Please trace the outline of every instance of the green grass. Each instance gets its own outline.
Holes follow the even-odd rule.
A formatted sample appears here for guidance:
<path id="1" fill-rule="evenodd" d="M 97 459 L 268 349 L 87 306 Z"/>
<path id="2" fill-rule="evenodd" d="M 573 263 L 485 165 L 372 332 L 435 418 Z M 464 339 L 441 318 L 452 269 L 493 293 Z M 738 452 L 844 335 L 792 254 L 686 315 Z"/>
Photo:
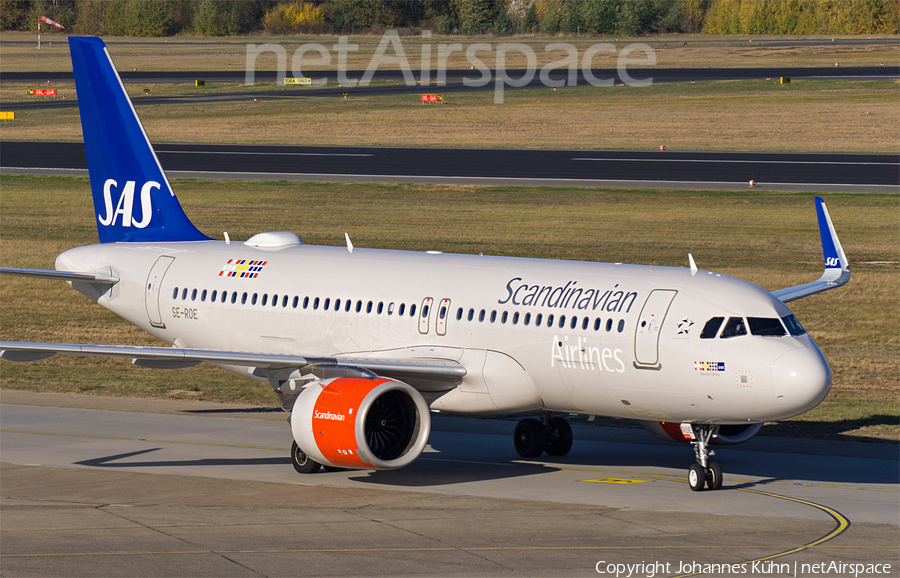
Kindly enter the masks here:
<path id="1" fill-rule="evenodd" d="M 188 215 L 201 230 L 219 239 L 224 231 L 239 241 L 265 230 L 295 230 L 307 244 L 343 245 L 346 231 L 357 247 L 422 250 L 687 266 L 687 252 L 692 252 L 700 267 L 741 277 L 770 290 L 811 281 L 821 273 L 821 250 L 811 193 L 743 192 L 704 192 L 551 188 L 173 180 L 173 184 Z M 789 304 L 824 352 L 835 376 L 832 392 L 820 408 L 776 426 L 816 437 L 900 439 L 900 388 L 897 377 L 900 372 L 900 266 L 898 199 L 894 195 L 824 194 L 829 208 L 854 274 L 848 286 Z M 268 387 L 205 365 L 179 371 L 150 371 L 121 361 L 56 357 L 34 364 L 0 363 L 0 388 L 110 395 L 277 404 Z M 3 266 L 50 268 L 56 255 L 70 247 L 97 242 L 87 178 L 1 176 L 0 181 L 0 258 Z M 0 276 L 0 325 L 3 339 L 161 345 L 158 341 L 93 304 L 62 283 Z"/>

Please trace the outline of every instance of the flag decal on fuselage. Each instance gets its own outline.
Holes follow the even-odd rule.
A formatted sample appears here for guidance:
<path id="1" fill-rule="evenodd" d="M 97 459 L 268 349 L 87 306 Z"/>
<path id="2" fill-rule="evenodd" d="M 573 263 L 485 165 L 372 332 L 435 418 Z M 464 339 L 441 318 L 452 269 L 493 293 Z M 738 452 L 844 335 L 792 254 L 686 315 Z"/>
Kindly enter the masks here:
<path id="1" fill-rule="evenodd" d="M 268 261 L 237 259 L 229 259 L 219 272 L 219 276 L 229 277 L 250 278 L 256 278 Z"/>

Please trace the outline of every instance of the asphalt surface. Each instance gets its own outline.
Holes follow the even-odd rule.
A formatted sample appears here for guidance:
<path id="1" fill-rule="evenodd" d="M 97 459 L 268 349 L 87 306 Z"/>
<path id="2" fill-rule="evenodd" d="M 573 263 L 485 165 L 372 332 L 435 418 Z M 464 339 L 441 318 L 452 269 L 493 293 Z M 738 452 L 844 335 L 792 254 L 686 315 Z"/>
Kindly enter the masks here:
<path id="1" fill-rule="evenodd" d="M 483 81 L 481 72 L 470 70 L 446 70 L 446 83 L 437 86 L 435 70 L 430 74 L 431 85 L 418 84 L 419 71 L 414 70 L 415 83 L 359 86 L 339 85 L 336 71 L 306 72 L 311 79 L 327 81 L 329 86 L 321 88 L 299 87 L 295 90 L 250 90 L 204 94 L 175 96 L 139 96 L 133 99 L 134 106 L 237 101 L 250 99 L 275 100 L 315 97 L 341 97 L 346 93 L 350 96 L 405 94 L 418 94 L 426 91 L 446 93 L 494 90 L 497 73 L 491 70 L 489 78 Z M 900 67 L 871 66 L 867 67 L 803 68 L 632 68 L 626 72 L 635 81 L 656 83 L 758 79 L 783 77 L 817 79 L 880 79 L 900 77 Z M 251 79 L 244 70 L 229 71 L 119 71 L 123 82 L 135 84 L 163 84 L 193 83 L 198 80 L 214 83 L 272 83 L 283 80 L 284 75 L 272 70 L 254 72 Z M 0 72 L 0 83 L 18 83 L 46 86 L 50 82 L 74 82 L 72 72 Z M 77 107 L 77 99 L 51 99 L 46 96 L 38 99 L 4 103 L 4 109 L 12 111 Z M 630 78 L 622 78 L 616 69 L 596 69 L 591 71 L 593 78 L 612 84 L 631 83 Z M 390 82 L 405 81 L 401 71 L 378 70 L 371 79 L 375 82 Z M 505 90 L 546 88 L 538 71 L 532 71 L 532 80 L 519 86 L 505 85 Z M 548 76 L 552 81 L 569 83 L 568 68 L 551 70 Z M 528 71 L 521 69 L 508 69 L 505 76 L 516 81 L 525 78 Z M 583 86 L 590 84 L 580 67 L 575 74 L 575 85 Z M 346 71 L 347 78 L 355 80 L 363 78 L 364 70 Z M 294 76 L 289 69 L 286 76 Z"/>
<path id="2" fill-rule="evenodd" d="M 180 144 L 160 143 L 153 145 L 166 172 L 175 177 L 335 180 L 402 182 L 455 182 L 493 184 L 547 184 L 578 186 L 626 186 L 687 187 L 703 182 L 707 188 L 747 188 L 749 180 L 757 181 L 761 187 L 789 188 L 793 186 L 813 190 L 864 190 L 886 192 L 900 192 L 900 159 L 896 155 L 846 154 L 569 150 L 375 147 L 328 147 L 261 145 Z M 0 141 L 0 166 L 5 174 L 82 170 L 87 168 L 83 142 Z"/>
<path id="3" fill-rule="evenodd" d="M 885 575 L 898 576 L 900 511 L 897 444 L 826 442 L 757 437 L 743 445 L 716 449 L 726 475 L 723 490 L 695 493 L 687 488 L 685 469 L 692 459 L 690 447 L 658 441 L 643 430 L 574 426 L 576 442 L 568 457 L 522 461 L 511 448 L 512 421 L 436 418 L 428 449 L 412 466 L 392 472 L 343 471 L 300 476 L 288 461 L 289 431 L 282 412 L 213 404 L 2 391 L 0 562 L 3 576 L 172 575 L 213 576 L 343 575 L 522 575 L 533 576 L 596 575 L 610 564 L 658 563 L 653 575 L 689 575 L 704 564 L 745 564 L 730 572 L 709 572 L 714 575 L 814 575 L 801 564 L 891 564 Z"/>

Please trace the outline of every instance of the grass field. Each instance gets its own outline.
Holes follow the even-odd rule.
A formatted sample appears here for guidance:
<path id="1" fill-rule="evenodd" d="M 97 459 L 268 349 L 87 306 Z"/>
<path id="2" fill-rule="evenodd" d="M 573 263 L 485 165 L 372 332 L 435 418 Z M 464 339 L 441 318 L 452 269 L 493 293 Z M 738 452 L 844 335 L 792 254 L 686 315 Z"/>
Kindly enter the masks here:
<path id="1" fill-rule="evenodd" d="M 683 35 L 634 37 L 521 35 L 517 36 L 434 36 L 430 39 L 432 68 L 437 68 L 438 44 L 460 44 L 462 50 L 451 54 L 446 65 L 452 69 L 470 69 L 464 50 L 474 43 L 490 44 L 492 50 L 479 53 L 478 58 L 488 66 L 494 69 L 498 43 L 521 43 L 529 46 L 534 53 L 539 67 L 559 59 L 561 54 L 546 51 L 547 44 L 568 42 L 577 48 L 580 57 L 591 46 L 600 42 L 615 45 L 615 53 L 599 52 L 592 61 L 592 68 L 615 68 L 618 52 L 631 43 L 644 43 L 654 50 L 658 67 L 757 67 L 780 66 L 791 67 L 848 66 L 897 66 L 900 62 L 899 46 L 860 42 L 868 39 L 881 40 L 890 37 L 826 36 L 737 36 Z M 337 68 L 337 57 L 332 47 L 338 42 L 338 36 L 253 36 L 218 38 L 179 36 L 164 38 L 104 37 L 119 70 L 245 70 L 247 45 L 279 44 L 285 50 L 289 68 L 295 51 L 304 43 L 321 43 L 332 54 L 331 63 L 323 66 L 310 66 L 309 70 Z M 3 71 L 71 71 L 66 34 L 52 32 L 43 36 L 43 50 L 37 51 L 37 35 L 21 32 L 2 32 Z M 358 50 L 347 53 L 347 69 L 365 70 L 382 42 L 382 35 L 350 36 L 348 43 L 358 45 Z M 413 70 L 421 69 L 423 39 L 419 34 L 401 30 L 399 34 L 405 56 Z M 257 60 L 257 70 L 273 70 L 278 67 L 275 53 L 264 53 Z M 509 69 L 526 67 L 525 54 L 510 51 L 505 58 Z M 842 44 L 841 40 L 852 40 L 854 44 Z M 393 56 L 393 50 L 387 50 L 384 55 Z"/>
<path id="2" fill-rule="evenodd" d="M 774 80 L 653 84 L 648 87 L 585 87 L 507 91 L 503 105 L 495 105 L 492 92 L 447 94 L 447 105 L 420 104 L 418 94 L 341 98 L 306 98 L 270 101 L 202 102 L 137 108 L 150 138 L 158 142 L 215 142 L 285 144 L 569 148 L 655 149 L 664 144 L 670 150 L 726 150 L 863 152 L 900 153 L 900 112 L 897 81 L 801 81 L 783 86 Z M 35 140 L 81 140 L 81 127 L 77 109 L 17 111 L 15 122 L 0 125 L 2 139 Z M 2 85 L 1 98 L 25 94 L 25 87 Z M 141 86 L 129 85 L 133 100 L 139 101 L 143 94 Z M 151 88 L 153 93 L 186 90 L 169 87 Z M 234 86 L 209 90 L 236 90 L 243 87 Z M 60 86 L 61 93 L 75 89 Z"/>
<path id="3" fill-rule="evenodd" d="M 821 251 L 811 194 L 752 191 L 741 193 L 582 189 L 209 181 L 176 180 L 172 182 L 189 217 L 204 231 L 219 239 L 226 230 L 236 241 L 265 230 L 295 230 L 307 244 L 341 245 L 346 230 L 356 246 L 639 263 L 684 266 L 691 251 L 700 267 L 745 278 L 770 290 L 814 280 L 821 272 Z M 837 439 L 900 439 L 900 332 L 900 262 L 898 200 L 894 195 L 824 194 L 854 273 L 849 286 L 790 303 L 794 311 L 825 353 L 834 374 L 833 392 L 818 409 L 763 431 Z M 267 387 L 208 366 L 170 372 L 139 369 L 123 361 L 55 357 L 35 364 L 0 363 L 0 388 L 276 404 Z M 0 177 L 0 260 L 3 266 L 49 268 L 57 254 L 70 247 L 97 242 L 87 178 L 5 177 Z M 0 276 L 0 325 L 3 339 L 124 344 L 161 344 L 85 299 L 63 283 Z"/>

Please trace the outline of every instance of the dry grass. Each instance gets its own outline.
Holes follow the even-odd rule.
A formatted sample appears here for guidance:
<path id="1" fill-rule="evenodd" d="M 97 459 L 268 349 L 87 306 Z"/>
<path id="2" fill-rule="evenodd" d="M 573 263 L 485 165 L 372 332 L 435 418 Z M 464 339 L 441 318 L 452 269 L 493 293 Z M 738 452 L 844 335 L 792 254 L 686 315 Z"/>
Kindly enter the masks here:
<path id="1" fill-rule="evenodd" d="M 738 193 L 438 186 L 206 181 L 174 181 L 181 203 L 200 229 L 219 237 L 227 229 L 233 239 L 244 239 L 262 230 L 298 230 L 306 243 L 340 245 L 347 230 L 356 246 L 642 263 L 684 266 L 691 251 L 701 267 L 739 276 L 771 290 L 816 279 L 821 270 L 821 255 L 811 194 L 754 192 Z M 900 348 L 900 266 L 898 199 L 893 195 L 824 195 L 852 265 L 853 279 L 847 287 L 790 303 L 828 358 L 834 374 L 833 392 L 821 407 L 796 419 L 815 434 L 898 439 Z M 176 396 L 221 401 L 274 402 L 267 388 L 207 366 L 172 372 L 147 371 L 116 360 L 54 358 L 35 364 L 0 363 L 0 386 L 5 388 L 158 397 Z M 0 260 L 4 266 L 48 268 L 57 254 L 73 246 L 97 242 L 87 180 L 74 178 L 3 177 L 0 181 Z M 92 304 L 61 283 L 0 277 L 0 323 L 3 339 L 107 343 L 154 344 L 154 339 Z M 255 221 L 247 221 L 245 209 L 252 204 Z"/>
<path id="2" fill-rule="evenodd" d="M 511 37 L 477 36 L 435 36 L 431 40 L 431 69 L 437 68 L 438 44 L 461 43 L 463 50 L 452 54 L 448 61 L 449 69 L 470 69 L 464 50 L 474 43 L 486 43 L 492 46 L 491 52 L 480 52 L 477 57 L 490 67 L 494 68 L 497 43 L 522 43 L 532 47 L 540 67 L 561 58 L 560 53 L 546 52 L 546 46 L 552 43 L 568 42 L 576 47 L 580 58 L 593 43 L 609 43 L 615 46 L 615 53 L 599 52 L 591 64 L 595 68 L 615 68 L 619 52 L 630 43 L 644 43 L 654 49 L 658 67 L 804 67 L 833 66 L 838 61 L 843 66 L 897 66 L 900 62 L 900 51 L 896 45 L 872 44 L 830 44 L 833 37 L 814 36 L 800 38 L 779 36 L 720 37 L 703 35 L 683 35 L 634 37 L 556 36 L 526 35 Z M 337 36 L 247 36 L 223 38 L 181 37 L 150 39 L 108 37 L 104 39 L 117 66 L 122 70 L 156 71 L 161 70 L 245 70 L 247 44 L 275 43 L 285 48 L 289 68 L 295 51 L 303 43 L 321 43 L 332 53 L 332 64 L 308 69 L 337 69 L 337 58 L 332 46 L 338 42 Z M 37 51 L 35 34 L 4 31 L 0 36 L 4 71 L 71 71 L 67 39 L 64 34 L 45 34 L 42 51 Z M 348 41 L 359 46 L 357 51 L 348 53 L 347 67 L 351 70 L 365 70 L 381 42 L 381 35 L 352 36 Z M 422 36 L 400 31 L 403 49 L 412 70 L 421 69 Z M 273 70 L 277 68 L 277 56 L 267 53 L 258 57 L 257 70 Z M 507 68 L 522 68 L 527 65 L 524 54 L 510 51 L 506 57 Z M 786 46 L 766 45 L 772 41 L 792 43 Z M 859 41 L 860 37 L 834 37 Z M 13 39 L 24 43 L 10 44 Z M 385 54 L 392 57 L 393 52 L 389 50 Z"/>
<path id="3" fill-rule="evenodd" d="M 365 97 L 347 99 L 317 98 L 277 101 L 204 102 L 140 107 L 139 112 L 150 137 L 159 142 L 225 142 L 287 144 L 498 147 L 655 149 L 663 143 L 671 150 L 726 150 L 864 152 L 900 153 L 900 110 L 897 106 L 897 81 L 805 81 L 782 86 L 775 81 L 730 81 L 716 82 L 657 84 L 647 87 L 586 87 L 506 92 L 504 105 L 494 105 L 491 92 L 447 94 L 447 105 L 422 105 L 416 95 Z M 61 110 L 19 111 L 14 122 L 0 125 L 1 138 L 25 140 L 81 140 L 81 126 L 76 108 Z"/>

